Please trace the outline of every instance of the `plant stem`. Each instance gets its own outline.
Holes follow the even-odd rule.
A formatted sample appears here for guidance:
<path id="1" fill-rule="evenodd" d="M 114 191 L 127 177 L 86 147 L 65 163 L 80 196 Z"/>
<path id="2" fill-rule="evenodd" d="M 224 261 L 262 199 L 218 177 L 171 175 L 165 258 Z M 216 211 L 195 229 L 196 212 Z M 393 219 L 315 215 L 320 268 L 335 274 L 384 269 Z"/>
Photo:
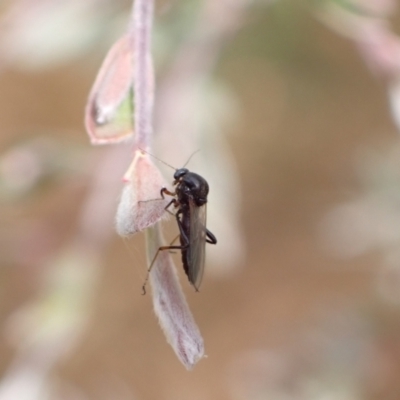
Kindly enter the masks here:
<path id="1" fill-rule="evenodd" d="M 132 20 L 132 41 L 134 60 L 134 70 L 133 74 L 134 90 L 134 101 L 135 107 L 134 116 L 135 142 L 135 147 L 139 147 L 144 149 L 148 149 L 150 144 L 153 131 L 152 122 L 153 98 L 153 72 L 151 54 L 151 33 L 153 18 L 154 0 L 134 0 Z"/>

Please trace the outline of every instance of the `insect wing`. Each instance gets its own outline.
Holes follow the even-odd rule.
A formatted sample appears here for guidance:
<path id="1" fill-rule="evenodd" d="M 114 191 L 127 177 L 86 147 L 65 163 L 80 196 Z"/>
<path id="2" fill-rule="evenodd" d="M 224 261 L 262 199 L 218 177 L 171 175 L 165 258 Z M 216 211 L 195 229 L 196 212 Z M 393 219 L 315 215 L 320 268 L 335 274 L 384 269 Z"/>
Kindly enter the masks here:
<path id="1" fill-rule="evenodd" d="M 202 280 L 204 270 L 205 262 L 206 231 L 206 205 L 198 207 L 191 198 L 189 201 L 190 211 L 190 225 L 189 248 L 189 255 L 188 276 L 189 280 L 198 291 Z"/>

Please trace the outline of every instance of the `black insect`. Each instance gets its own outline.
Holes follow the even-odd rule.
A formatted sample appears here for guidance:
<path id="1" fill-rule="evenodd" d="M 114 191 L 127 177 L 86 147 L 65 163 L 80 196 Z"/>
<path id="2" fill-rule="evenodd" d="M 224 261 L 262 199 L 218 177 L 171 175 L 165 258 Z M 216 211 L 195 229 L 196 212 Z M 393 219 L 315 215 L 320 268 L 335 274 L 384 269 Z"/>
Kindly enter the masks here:
<path id="1" fill-rule="evenodd" d="M 209 191 L 209 186 L 207 182 L 203 177 L 184 168 L 181 168 L 175 171 L 173 184 L 176 191 L 172 192 L 165 188 L 161 189 L 160 193 L 163 199 L 165 195 L 173 196 L 173 198 L 164 209 L 174 215 L 178 224 L 179 232 L 180 245 L 175 245 L 163 246 L 158 249 L 148 270 L 149 273 L 160 251 L 171 250 L 176 249 L 181 250 L 183 266 L 189 281 L 198 292 L 201 283 L 204 270 L 205 260 L 205 243 L 216 244 L 218 239 L 206 228 L 206 210 L 207 198 Z M 172 205 L 176 209 L 175 214 L 169 210 Z M 143 294 L 146 293 L 145 288 L 148 276 L 143 286 Z"/>

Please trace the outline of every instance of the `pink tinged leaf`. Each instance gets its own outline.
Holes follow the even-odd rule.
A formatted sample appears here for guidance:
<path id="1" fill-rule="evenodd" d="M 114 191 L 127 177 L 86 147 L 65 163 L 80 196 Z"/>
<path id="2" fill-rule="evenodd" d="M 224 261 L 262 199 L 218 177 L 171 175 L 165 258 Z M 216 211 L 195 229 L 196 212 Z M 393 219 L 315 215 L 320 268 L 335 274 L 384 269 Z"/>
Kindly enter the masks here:
<path id="1" fill-rule="evenodd" d="M 115 143 L 128 139 L 133 136 L 133 94 L 132 87 L 133 65 L 133 57 L 131 47 L 131 39 L 129 35 L 125 35 L 112 46 L 103 63 L 90 93 L 85 112 L 85 125 L 88 133 L 93 144 L 102 144 Z"/>
<path id="2" fill-rule="evenodd" d="M 176 270 L 168 251 L 161 251 L 158 255 L 150 274 L 150 282 L 152 290 L 154 309 L 168 342 L 172 347 L 180 361 L 190 370 L 204 355 L 204 346 L 203 339 L 195 322 L 184 297 L 176 274 Z M 159 247 L 163 245 L 163 239 L 161 235 L 159 224 L 146 231 L 147 253 L 147 257 L 150 264 Z"/>
<path id="3" fill-rule="evenodd" d="M 139 150 L 136 150 L 132 163 L 124 177 L 125 184 L 122 193 L 116 216 L 116 229 L 119 235 L 124 236 L 131 235 L 141 231 L 153 225 L 162 218 L 166 217 L 170 214 L 164 209 L 170 200 L 169 198 L 162 199 L 160 192 L 163 187 L 167 187 L 167 184 L 157 167 L 153 164 L 148 155 Z"/>

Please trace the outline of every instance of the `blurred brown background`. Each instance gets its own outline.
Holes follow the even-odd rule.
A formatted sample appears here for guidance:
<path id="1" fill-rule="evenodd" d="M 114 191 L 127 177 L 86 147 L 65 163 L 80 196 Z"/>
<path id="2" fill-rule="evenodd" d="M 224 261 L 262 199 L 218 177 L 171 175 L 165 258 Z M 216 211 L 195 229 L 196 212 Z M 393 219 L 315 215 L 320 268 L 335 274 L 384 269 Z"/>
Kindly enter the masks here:
<path id="1" fill-rule="evenodd" d="M 398 152 L 398 133 L 389 112 L 385 86 L 369 72 L 351 42 L 333 33 L 316 20 L 306 7 L 294 6 L 283 0 L 268 7 L 256 6 L 248 12 L 242 29 L 224 46 L 215 74 L 230 86 L 240 105 L 239 123 L 226 134 L 238 165 L 242 195 L 241 219 L 246 248 L 246 261 L 232 273 L 214 275 L 209 262 L 200 294 L 193 291 L 182 274 L 181 279 L 189 305 L 204 337 L 207 357 L 189 373 L 178 361 L 159 328 L 152 309 L 150 296 L 141 297 L 141 287 L 146 265 L 143 234 L 126 242 L 113 233 L 96 277 L 87 326 L 71 351 L 51 370 L 52 379 L 69 383 L 57 398 L 120 399 L 328 399 L 400 399 L 400 313 L 397 292 L 400 288 L 400 278 L 395 267 L 387 269 L 389 248 L 382 241 L 359 251 L 342 253 L 331 232 L 331 212 L 341 204 L 355 202 L 374 192 L 374 177 L 379 183 L 382 169 L 389 170 L 388 188 L 395 188 L 398 171 L 394 153 Z M 19 190 L 2 183 L 0 243 L 0 320 L 6 334 L 0 336 L 0 371 L 6 376 L 18 347 L 10 339 L 10 318 L 19 308 L 40 298 L 49 267 L 47 260 L 73 238 L 89 184 L 92 164 L 107 149 L 91 147 L 81 121 L 87 96 L 107 46 L 103 45 L 53 68 L 26 70 L 4 64 L 0 77 L 0 139 L 3 175 L 21 166 L 22 176 L 36 167 L 27 154 L 5 162 L 12 149 L 40 146 L 41 177 Z M 367 229 L 386 229 L 388 225 L 370 224 Z M 345 242 L 358 244 L 355 232 Z M 396 202 L 391 202 L 393 218 L 396 222 Z M 385 209 L 388 203 L 376 201 L 376 207 Z M 395 244 L 397 232 L 389 239 Z"/>

